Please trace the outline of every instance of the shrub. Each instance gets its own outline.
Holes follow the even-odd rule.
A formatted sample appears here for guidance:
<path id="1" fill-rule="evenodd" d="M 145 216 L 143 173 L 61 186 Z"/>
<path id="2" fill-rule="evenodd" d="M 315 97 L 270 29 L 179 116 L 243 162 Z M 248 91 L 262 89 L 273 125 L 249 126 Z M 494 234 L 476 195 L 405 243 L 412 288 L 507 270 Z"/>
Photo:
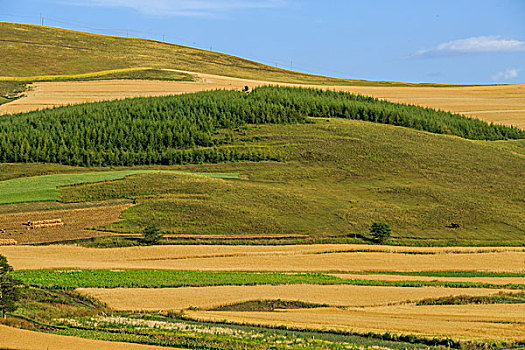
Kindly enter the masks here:
<path id="1" fill-rule="evenodd" d="M 382 243 L 388 239 L 390 237 L 391 233 L 391 229 L 389 225 L 385 223 L 381 222 L 373 222 L 370 228 L 370 232 L 375 240 L 380 243 Z"/>

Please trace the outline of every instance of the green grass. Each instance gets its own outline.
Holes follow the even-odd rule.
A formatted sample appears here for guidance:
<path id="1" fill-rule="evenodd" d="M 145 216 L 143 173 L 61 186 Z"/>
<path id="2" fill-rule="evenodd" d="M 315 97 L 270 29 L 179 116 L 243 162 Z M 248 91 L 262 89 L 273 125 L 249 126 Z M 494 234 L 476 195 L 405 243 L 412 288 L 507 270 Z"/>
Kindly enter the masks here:
<path id="1" fill-rule="evenodd" d="M 161 171 L 155 170 L 122 170 L 120 171 L 90 172 L 86 173 L 62 174 L 46 175 L 11 179 L 0 182 L 0 204 L 31 202 L 56 201 L 59 195 L 58 188 L 62 186 L 73 185 L 83 183 L 101 182 L 125 178 L 132 175 L 152 173 Z M 234 179 L 238 178 L 238 174 L 228 174 L 204 173 L 202 174 L 187 174 L 190 175 L 200 175 L 212 178 Z M 173 173 L 184 175 L 180 172 L 174 171 L 162 171 Z"/>
<path id="2" fill-rule="evenodd" d="M 280 82 L 319 84 L 335 84 L 381 86 L 409 86 L 414 84 L 387 82 L 373 82 L 361 80 L 347 80 L 299 73 L 277 68 L 232 56 L 204 50 L 150 40 L 106 36 L 41 26 L 0 22 L 0 37 L 3 41 L 0 47 L 0 57 L 4 58 L 3 63 L 0 67 L 0 76 L 17 77 L 51 75 L 70 75 L 117 69 L 143 67 L 175 69 L 244 78 Z"/>
<path id="3" fill-rule="evenodd" d="M 349 239 L 367 232 L 372 221 L 386 221 L 394 230 L 390 243 L 418 245 L 522 245 L 525 230 L 524 213 L 525 185 L 520 181 L 525 165 L 525 157 L 490 142 L 464 140 L 459 138 L 426 133 L 393 126 L 338 119 L 316 119 L 314 124 L 288 125 L 271 125 L 248 127 L 239 138 L 245 145 L 275 147 L 290 144 L 293 150 L 289 162 L 232 163 L 179 166 L 175 169 L 193 172 L 231 172 L 243 174 L 248 180 L 231 182 L 219 179 L 193 178 L 167 174 L 145 174 L 112 182 L 82 185 L 60 189 L 62 202 L 93 201 L 115 199 L 136 199 L 138 205 L 122 213 L 124 220 L 104 228 L 121 233 L 137 233 L 148 223 L 155 223 L 163 232 L 197 234 L 307 234 L 313 239 Z M 461 224 L 458 229 L 447 228 L 451 222 Z M 28 171 L 29 166 L 19 165 Z"/>
<path id="4" fill-rule="evenodd" d="M 525 292 L 514 293 L 502 292 L 498 292 L 500 293 L 484 296 L 472 296 L 468 295 L 452 296 L 436 298 L 429 298 L 418 301 L 416 305 L 455 305 L 478 304 L 525 304 Z"/>
<path id="5" fill-rule="evenodd" d="M 14 272 L 13 275 L 28 285 L 49 288 L 146 288 L 188 287 L 236 285 L 273 285 L 296 284 L 351 285 L 414 287 L 437 286 L 455 288 L 496 288 L 525 289 L 525 284 L 511 284 L 501 285 L 488 283 L 464 282 L 416 281 L 389 281 L 350 279 L 344 279 L 324 274 L 264 272 L 255 272 L 193 271 L 147 270 L 124 270 L 120 271 L 108 270 L 20 270 Z"/>
<path id="6" fill-rule="evenodd" d="M 276 310 L 291 309 L 304 309 L 324 307 L 328 307 L 328 304 L 321 304 L 311 303 L 300 301 L 291 301 L 278 299 L 276 300 L 254 300 L 230 304 L 225 305 L 216 307 L 208 310 L 213 311 L 247 311 L 268 312 L 272 312 Z"/>

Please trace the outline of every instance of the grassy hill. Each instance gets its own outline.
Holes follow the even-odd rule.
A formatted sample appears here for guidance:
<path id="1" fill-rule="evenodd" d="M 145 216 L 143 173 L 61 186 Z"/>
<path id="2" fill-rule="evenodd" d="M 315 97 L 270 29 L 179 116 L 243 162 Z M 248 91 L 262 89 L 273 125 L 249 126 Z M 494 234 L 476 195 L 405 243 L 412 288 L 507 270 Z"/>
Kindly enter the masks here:
<path id="1" fill-rule="evenodd" d="M 109 70 L 143 67 L 176 69 L 244 78 L 280 82 L 326 84 L 375 85 L 381 86 L 398 85 L 413 85 L 409 84 L 388 82 L 373 82 L 358 80 L 347 80 L 293 72 L 228 55 L 184 46 L 150 40 L 107 36 L 34 25 L 0 22 L 0 55 L 3 59 L 0 68 L 0 77 L 27 77 L 49 75 L 66 75 L 88 73 Z"/>

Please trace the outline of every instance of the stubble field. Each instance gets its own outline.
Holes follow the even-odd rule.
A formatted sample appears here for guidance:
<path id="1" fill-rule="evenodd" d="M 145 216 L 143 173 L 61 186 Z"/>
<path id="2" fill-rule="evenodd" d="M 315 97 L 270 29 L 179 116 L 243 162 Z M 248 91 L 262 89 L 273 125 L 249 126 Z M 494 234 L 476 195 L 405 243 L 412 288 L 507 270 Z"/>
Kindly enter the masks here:
<path id="1" fill-rule="evenodd" d="M 255 246 L 229 246 L 207 245 L 134 247 L 106 249 L 61 245 L 37 247 L 26 246 L 12 247 L 0 247 L 0 253 L 6 256 L 15 269 L 75 268 L 90 269 L 109 269 L 113 268 L 224 271 L 369 271 L 377 270 L 400 271 L 472 271 L 521 272 L 525 271 L 525 252 L 519 247 L 483 248 L 462 248 L 458 247 L 444 248 L 391 247 L 333 244 L 321 245 Z"/>

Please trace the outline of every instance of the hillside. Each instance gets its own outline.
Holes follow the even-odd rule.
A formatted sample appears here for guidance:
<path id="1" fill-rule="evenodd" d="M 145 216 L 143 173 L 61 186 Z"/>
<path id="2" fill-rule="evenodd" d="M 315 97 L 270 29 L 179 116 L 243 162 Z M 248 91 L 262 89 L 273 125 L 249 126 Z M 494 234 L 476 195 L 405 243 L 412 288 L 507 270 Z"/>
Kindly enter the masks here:
<path id="1" fill-rule="evenodd" d="M 98 228 L 124 234 L 139 234 L 149 225 L 156 225 L 164 234 L 201 236 L 248 237 L 251 242 L 264 242 L 270 235 L 289 235 L 302 242 L 367 242 L 366 233 L 371 221 L 387 221 L 394 229 L 392 244 L 458 244 L 481 245 L 519 244 L 525 230 L 522 218 L 525 188 L 519 180 L 525 167 L 523 132 L 518 129 L 489 124 L 453 114 L 342 93 L 309 89 L 266 87 L 256 89 L 248 94 L 232 91 L 204 92 L 180 96 L 135 99 L 82 105 L 1 117 L 0 143 L 5 161 L 25 163 L 33 161 L 89 166 L 119 166 L 156 165 L 157 169 L 236 174 L 229 179 L 196 177 L 189 174 L 148 173 L 117 180 L 59 188 L 59 200 L 66 203 L 126 201 L 138 204 L 121 213 L 124 221 L 108 225 L 101 223 Z M 2 175 L 6 178 L 53 173 L 94 171 L 101 169 L 35 164 L 4 165 Z M 100 181 L 94 172 L 92 182 Z M 35 187 L 40 179 L 34 178 Z"/>
<path id="2" fill-rule="evenodd" d="M 392 83 L 371 82 L 339 79 L 293 72 L 228 55 L 184 46 L 150 40 L 107 36 L 41 26 L 0 22 L 0 56 L 4 58 L 3 63 L 0 67 L 0 77 L 27 77 L 47 75 L 67 75 L 137 67 L 166 68 L 200 72 L 235 77 L 280 82 L 326 84 L 344 84 L 391 85 Z"/>

